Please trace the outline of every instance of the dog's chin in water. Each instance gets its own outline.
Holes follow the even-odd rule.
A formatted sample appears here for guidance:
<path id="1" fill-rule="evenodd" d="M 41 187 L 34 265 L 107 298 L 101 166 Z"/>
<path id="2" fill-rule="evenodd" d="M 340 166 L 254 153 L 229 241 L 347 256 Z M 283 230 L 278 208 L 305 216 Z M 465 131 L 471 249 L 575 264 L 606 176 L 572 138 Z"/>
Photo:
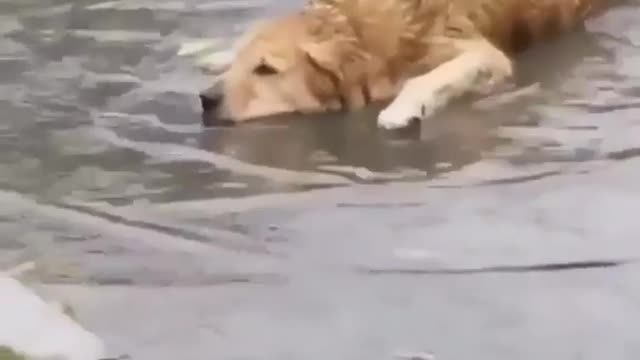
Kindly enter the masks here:
<path id="1" fill-rule="evenodd" d="M 371 120 L 370 125 L 375 129 L 375 116 L 380 110 L 383 104 L 375 103 L 370 107 L 364 108 L 358 111 L 349 112 L 341 111 L 331 111 L 310 113 L 294 112 L 279 113 L 261 116 L 242 121 L 237 121 L 219 114 L 219 100 L 211 99 L 201 95 L 202 111 L 201 116 L 203 128 L 226 128 L 252 126 L 256 126 L 260 127 L 267 126 L 279 126 L 296 127 L 300 125 L 304 127 L 310 124 L 315 124 L 319 126 L 336 126 L 336 123 L 341 123 L 345 121 L 354 121 L 359 122 Z M 408 126 L 396 129 L 386 130 L 385 133 L 393 138 L 399 138 L 403 139 L 419 137 L 421 126 L 421 121 L 412 121 Z"/>
<path id="2" fill-rule="evenodd" d="M 287 113 L 268 115 L 257 117 L 244 121 L 238 121 L 226 116 L 220 114 L 218 110 L 219 104 L 216 100 L 207 98 L 200 95 L 202 106 L 201 120 L 203 127 L 207 128 L 220 127 L 229 127 L 244 126 L 254 124 L 266 124 L 281 123 L 290 119 L 297 115 L 294 113 Z"/>
<path id="3" fill-rule="evenodd" d="M 207 128 L 220 127 L 233 127 L 243 125 L 247 125 L 259 123 L 266 123 L 279 122 L 284 121 L 279 117 L 274 115 L 262 117 L 254 118 L 260 121 L 253 121 L 254 119 L 250 121 L 243 121 L 239 122 L 229 118 L 221 116 L 212 111 L 203 110 L 201 117 L 203 127 Z M 287 115 L 291 114 L 284 114 Z"/>
<path id="4" fill-rule="evenodd" d="M 250 119 L 240 120 L 227 115 L 224 110 L 223 101 L 224 96 L 220 86 L 215 86 L 200 93 L 200 101 L 202 109 L 201 118 L 203 127 L 229 127 L 243 125 L 247 124 L 280 122 L 286 119 L 290 119 L 301 114 L 294 112 L 283 112 L 251 117 Z"/>
<path id="5" fill-rule="evenodd" d="M 220 116 L 217 112 L 213 110 L 209 107 L 205 105 L 206 99 L 201 102 L 203 103 L 201 117 L 202 124 L 205 128 L 216 127 L 228 127 L 235 126 L 237 123 L 231 119 Z"/>
<path id="6" fill-rule="evenodd" d="M 301 117 L 308 117 L 303 114 L 294 112 L 286 113 L 280 113 L 267 115 L 251 118 L 250 120 L 240 121 L 235 120 L 227 116 L 221 115 L 218 110 L 220 104 L 214 99 L 206 98 L 201 95 L 200 97 L 202 105 L 201 119 L 203 127 L 207 128 L 220 127 L 227 127 L 248 126 L 258 124 L 266 124 L 270 125 L 279 124 L 284 124 L 289 122 L 293 119 L 298 119 Z"/>

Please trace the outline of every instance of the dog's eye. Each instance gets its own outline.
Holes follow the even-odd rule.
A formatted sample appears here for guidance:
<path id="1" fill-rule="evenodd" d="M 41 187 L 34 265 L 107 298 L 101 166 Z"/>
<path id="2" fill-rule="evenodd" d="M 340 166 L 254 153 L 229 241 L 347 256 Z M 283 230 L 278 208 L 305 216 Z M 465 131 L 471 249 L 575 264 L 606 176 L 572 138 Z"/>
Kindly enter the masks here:
<path id="1" fill-rule="evenodd" d="M 253 73 L 260 76 L 274 75 L 278 73 L 278 71 L 273 67 L 268 64 L 264 63 L 262 63 L 258 65 L 253 69 Z"/>

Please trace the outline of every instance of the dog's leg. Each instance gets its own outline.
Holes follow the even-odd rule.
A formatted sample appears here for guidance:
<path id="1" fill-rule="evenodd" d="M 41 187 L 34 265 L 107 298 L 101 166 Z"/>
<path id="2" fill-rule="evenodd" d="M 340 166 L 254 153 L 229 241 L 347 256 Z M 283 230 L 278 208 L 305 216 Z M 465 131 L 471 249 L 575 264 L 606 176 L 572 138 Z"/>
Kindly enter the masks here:
<path id="1" fill-rule="evenodd" d="M 508 56 L 490 43 L 484 39 L 459 41 L 456 45 L 460 53 L 452 59 L 440 65 L 428 73 L 408 80 L 394 100 L 378 115 L 378 126 L 389 129 L 403 127 L 409 125 L 411 121 L 424 119 L 430 116 L 439 108 L 445 105 L 452 99 L 466 93 L 487 93 L 497 86 L 502 84 L 512 76 L 512 63 Z"/>

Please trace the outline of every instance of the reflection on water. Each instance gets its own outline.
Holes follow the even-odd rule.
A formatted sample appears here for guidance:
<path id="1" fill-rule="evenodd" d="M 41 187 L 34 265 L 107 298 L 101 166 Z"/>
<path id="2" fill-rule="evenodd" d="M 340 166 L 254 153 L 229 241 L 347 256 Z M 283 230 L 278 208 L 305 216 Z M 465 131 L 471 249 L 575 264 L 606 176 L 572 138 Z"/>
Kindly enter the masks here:
<path id="1" fill-rule="evenodd" d="M 633 246 L 629 234 L 637 232 L 634 220 L 613 215 L 603 223 L 593 207 L 585 209 L 587 197 L 611 215 L 620 207 L 630 214 L 639 209 L 623 191 L 635 187 L 620 180 L 638 177 L 631 167 L 612 169 L 638 156 L 640 134 L 637 32 L 640 9 L 627 4 L 588 24 L 587 29 L 525 54 L 518 67 L 519 97 L 509 94 L 481 101 L 462 101 L 420 126 L 398 132 L 385 132 L 375 128 L 375 109 L 349 114 L 331 114 L 230 127 L 202 128 L 197 93 L 210 82 L 190 57 L 177 55 L 181 44 L 200 39 L 210 40 L 223 50 L 253 20 L 299 6 L 303 1 L 263 0 L 0 0 L 0 232 L 6 240 L 0 241 L 0 267 L 35 258 L 39 263 L 38 279 L 50 282 L 167 286 L 206 285 L 225 283 L 292 284 L 284 294 L 315 294 L 306 281 L 310 277 L 340 304 L 355 286 L 342 276 L 357 262 L 379 267 L 378 259 L 396 250 L 390 239 L 419 248 L 418 240 L 429 239 L 429 249 L 398 251 L 410 257 L 437 259 L 442 263 L 473 264 L 561 257 L 624 254 Z M 368 290 L 388 296 L 386 285 L 421 296 L 409 280 L 360 289 L 346 301 L 359 309 Z M 271 317 L 257 311 L 243 322 L 261 327 Z M 383 303 L 371 302 L 369 309 L 375 314 L 385 313 Z M 460 297 L 447 283 L 436 280 L 436 285 Z M 554 246 L 538 244 L 543 239 L 554 239 Z M 324 200 L 332 205 L 312 207 Z M 615 224 L 615 232 L 601 223 Z M 582 209 L 589 215 L 574 216 Z M 362 184 L 386 184 L 379 188 Z M 558 254 L 548 251 L 558 245 Z"/>

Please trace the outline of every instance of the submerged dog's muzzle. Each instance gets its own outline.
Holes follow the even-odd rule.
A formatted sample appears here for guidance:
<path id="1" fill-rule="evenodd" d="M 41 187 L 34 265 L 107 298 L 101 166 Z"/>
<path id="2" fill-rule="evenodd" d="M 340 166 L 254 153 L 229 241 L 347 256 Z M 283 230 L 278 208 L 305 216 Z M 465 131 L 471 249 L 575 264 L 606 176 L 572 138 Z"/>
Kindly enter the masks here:
<path id="1" fill-rule="evenodd" d="M 199 94 L 203 112 L 213 112 L 217 111 L 221 104 L 223 100 L 224 94 L 219 90 L 219 86 L 214 86 L 210 88 L 203 91 Z"/>
<path id="2" fill-rule="evenodd" d="M 223 111 L 224 95 L 222 84 L 218 82 L 211 87 L 200 92 L 199 96 L 202 108 L 202 122 L 205 127 L 229 125 L 234 123 L 229 119 L 227 119 Z"/>

